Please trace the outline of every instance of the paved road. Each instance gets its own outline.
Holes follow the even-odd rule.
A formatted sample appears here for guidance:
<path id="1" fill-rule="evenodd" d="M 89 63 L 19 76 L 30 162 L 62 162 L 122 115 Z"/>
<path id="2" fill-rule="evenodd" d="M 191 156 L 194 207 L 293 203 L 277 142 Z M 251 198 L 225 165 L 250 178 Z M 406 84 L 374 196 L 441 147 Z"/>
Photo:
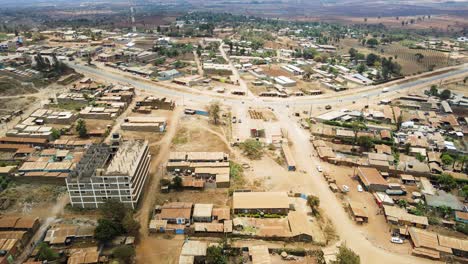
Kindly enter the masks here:
<path id="1" fill-rule="evenodd" d="M 312 98 L 292 98 L 276 100 L 253 97 L 225 98 L 224 103 L 230 105 L 239 111 L 244 111 L 251 106 L 258 106 L 263 107 L 267 106 L 274 107 L 282 127 L 286 129 L 289 137 L 293 144 L 293 151 L 299 171 L 304 169 L 310 177 L 314 177 L 315 186 L 310 186 L 310 190 L 321 198 L 324 211 L 332 220 L 340 237 L 346 244 L 360 255 L 363 263 L 432 263 L 428 260 L 408 255 L 395 254 L 379 247 L 367 239 L 354 225 L 342 207 L 341 203 L 329 189 L 323 178 L 318 175 L 314 168 L 321 162 L 316 158 L 312 157 L 313 149 L 309 141 L 308 135 L 289 117 L 289 104 L 300 105 L 321 105 L 355 101 L 362 103 L 378 96 L 382 93 L 381 88 L 377 90 L 363 91 L 344 95 L 339 97 L 327 98 L 316 97 Z M 212 96 L 205 94 L 198 94 L 165 88 L 157 85 L 113 73 L 82 65 L 71 65 L 77 70 L 86 74 L 94 75 L 106 80 L 115 82 L 128 83 L 138 88 L 156 92 L 162 95 L 188 99 L 200 103 L 207 103 L 213 100 Z M 453 77 L 460 74 L 468 74 L 468 65 L 463 65 L 460 69 L 430 77 L 388 87 L 389 92 L 402 91 L 422 85 L 426 85 L 442 79 Z"/>
<path id="2" fill-rule="evenodd" d="M 113 82 L 127 83 L 141 89 L 152 91 L 165 96 L 184 98 L 195 102 L 204 103 L 212 101 L 215 96 L 219 98 L 219 95 L 213 95 L 198 93 L 192 89 L 184 91 L 171 89 L 160 86 L 156 83 L 152 84 L 146 81 L 140 80 L 137 78 L 132 78 L 109 71 L 105 71 L 99 68 L 78 64 L 68 64 L 81 73 L 97 76 L 102 79 Z M 322 105 L 356 101 L 365 97 L 371 99 L 382 94 L 381 88 L 369 91 L 359 92 L 343 95 L 338 97 L 326 98 L 326 96 L 304 97 L 294 97 L 278 99 L 251 97 L 252 96 L 244 97 L 240 96 L 236 97 L 230 96 L 223 101 L 226 103 L 233 104 L 237 104 L 241 103 L 250 104 L 257 106 L 284 106 L 292 104 L 297 105 Z M 459 69 L 426 78 L 423 78 L 405 83 L 389 86 L 387 91 L 392 92 L 406 90 L 418 86 L 432 83 L 435 81 L 446 79 L 461 74 L 468 74 L 468 64 L 464 64 Z"/>

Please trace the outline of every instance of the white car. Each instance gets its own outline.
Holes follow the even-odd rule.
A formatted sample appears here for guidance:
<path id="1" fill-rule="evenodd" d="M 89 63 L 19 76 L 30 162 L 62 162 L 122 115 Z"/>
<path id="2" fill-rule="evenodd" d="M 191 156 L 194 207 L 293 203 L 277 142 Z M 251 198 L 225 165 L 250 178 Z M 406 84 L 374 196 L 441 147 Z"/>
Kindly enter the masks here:
<path id="1" fill-rule="evenodd" d="M 319 164 L 317 167 L 317 171 L 320 172 L 324 171 L 323 170 L 321 166 Z"/>
<path id="2" fill-rule="evenodd" d="M 392 237 L 390 241 L 393 243 L 398 244 L 403 244 L 404 242 L 401 238 L 397 237 Z"/>
<path id="3" fill-rule="evenodd" d="M 343 185 L 342 188 L 343 192 L 345 193 L 349 192 L 350 188 L 346 185 Z"/>
<path id="4" fill-rule="evenodd" d="M 358 185 L 357 188 L 358 192 L 363 192 L 363 189 L 361 185 Z"/>

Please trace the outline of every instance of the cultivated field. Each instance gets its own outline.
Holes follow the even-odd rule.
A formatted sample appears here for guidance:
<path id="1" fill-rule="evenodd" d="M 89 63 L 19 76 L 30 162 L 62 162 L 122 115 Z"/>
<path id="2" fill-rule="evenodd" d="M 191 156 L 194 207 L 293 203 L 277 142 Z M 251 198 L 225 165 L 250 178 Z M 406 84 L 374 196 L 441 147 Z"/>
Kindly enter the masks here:
<path id="1" fill-rule="evenodd" d="M 436 69 L 446 67 L 453 64 L 452 60 L 449 59 L 449 53 L 427 49 L 411 49 L 399 43 L 394 43 L 387 45 L 380 45 L 373 49 L 361 45 L 357 39 L 345 39 L 339 42 L 339 54 L 347 54 L 350 48 L 355 48 L 360 52 L 366 54 L 373 53 L 385 57 L 393 57 L 402 67 L 402 73 L 405 75 L 411 75 L 429 71 L 431 68 Z M 416 54 L 421 53 L 424 57 L 418 61 L 416 55 Z"/>

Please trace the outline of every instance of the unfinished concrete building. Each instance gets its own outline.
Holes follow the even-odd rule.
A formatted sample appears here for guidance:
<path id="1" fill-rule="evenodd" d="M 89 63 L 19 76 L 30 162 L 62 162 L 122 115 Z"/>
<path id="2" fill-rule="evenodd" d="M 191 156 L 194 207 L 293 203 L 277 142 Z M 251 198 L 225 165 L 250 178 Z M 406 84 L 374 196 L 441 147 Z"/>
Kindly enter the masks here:
<path id="1" fill-rule="evenodd" d="M 72 206 L 87 208 L 97 208 L 103 203 L 109 199 L 116 199 L 132 208 L 135 208 L 141 195 L 148 176 L 150 164 L 150 155 L 147 141 L 124 141 L 119 144 L 118 148 L 106 145 L 92 145 L 77 165 L 76 170 L 72 172 L 66 180 L 66 183 Z"/>

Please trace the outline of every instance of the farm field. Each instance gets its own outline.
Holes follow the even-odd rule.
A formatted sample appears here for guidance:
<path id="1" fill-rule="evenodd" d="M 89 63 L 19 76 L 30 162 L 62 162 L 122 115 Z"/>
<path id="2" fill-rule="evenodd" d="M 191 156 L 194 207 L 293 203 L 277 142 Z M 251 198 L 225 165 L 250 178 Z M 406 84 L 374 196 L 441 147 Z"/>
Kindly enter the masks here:
<path id="1" fill-rule="evenodd" d="M 380 45 L 373 49 L 361 45 L 357 39 L 346 39 L 339 42 L 339 54 L 347 54 L 350 48 L 354 48 L 364 54 L 374 53 L 381 56 L 388 57 L 393 57 L 402 67 L 402 73 L 405 75 L 412 75 L 428 71 L 431 69 L 437 69 L 449 66 L 455 64 L 449 57 L 449 53 L 434 50 L 424 49 L 411 49 L 399 43 L 394 43 L 387 45 Z M 424 57 L 418 61 L 416 55 L 416 54 L 421 53 Z"/>

